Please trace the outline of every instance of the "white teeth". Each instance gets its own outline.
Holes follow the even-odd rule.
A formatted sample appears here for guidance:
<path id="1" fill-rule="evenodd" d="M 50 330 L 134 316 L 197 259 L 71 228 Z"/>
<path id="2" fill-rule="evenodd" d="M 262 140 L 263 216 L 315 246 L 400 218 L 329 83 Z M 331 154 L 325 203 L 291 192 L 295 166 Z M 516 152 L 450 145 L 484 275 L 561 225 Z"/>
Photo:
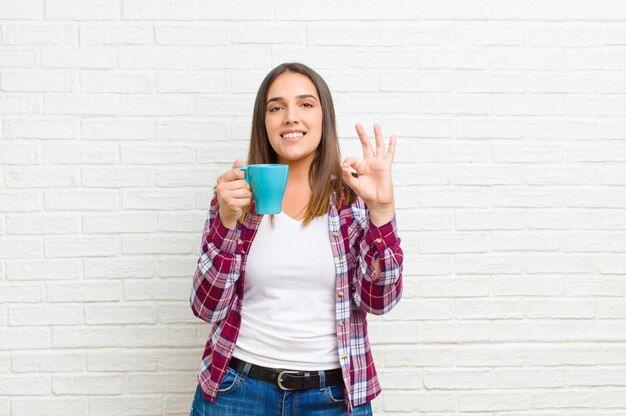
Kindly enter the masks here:
<path id="1" fill-rule="evenodd" d="M 288 139 L 301 137 L 305 134 L 301 132 L 296 132 L 298 133 L 288 133 L 281 136 L 284 138 L 290 138 Z"/>

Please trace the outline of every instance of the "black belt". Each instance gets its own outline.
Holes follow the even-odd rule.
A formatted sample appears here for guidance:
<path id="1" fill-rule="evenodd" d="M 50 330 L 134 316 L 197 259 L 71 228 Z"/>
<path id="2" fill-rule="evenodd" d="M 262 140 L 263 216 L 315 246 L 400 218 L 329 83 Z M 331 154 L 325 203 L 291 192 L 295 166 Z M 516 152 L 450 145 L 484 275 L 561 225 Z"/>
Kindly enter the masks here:
<path id="1" fill-rule="evenodd" d="M 303 371 L 287 370 L 264 367 L 252 364 L 248 373 L 251 378 L 275 384 L 282 390 L 302 390 L 320 387 L 320 377 L 316 371 Z M 343 379 L 341 369 L 324 370 L 325 386 L 333 386 L 343 384 Z M 228 366 L 242 374 L 247 363 L 232 356 Z"/>

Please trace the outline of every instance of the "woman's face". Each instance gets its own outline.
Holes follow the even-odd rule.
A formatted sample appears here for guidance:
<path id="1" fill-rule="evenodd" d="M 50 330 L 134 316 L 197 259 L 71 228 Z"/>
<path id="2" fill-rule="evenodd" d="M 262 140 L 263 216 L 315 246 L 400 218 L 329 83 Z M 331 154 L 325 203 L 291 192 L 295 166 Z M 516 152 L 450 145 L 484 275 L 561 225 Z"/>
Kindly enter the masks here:
<path id="1" fill-rule="evenodd" d="M 316 150 L 321 141 L 322 129 L 322 110 L 319 97 L 315 86 L 307 76 L 299 73 L 285 72 L 276 78 L 270 86 L 265 111 L 265 125 L 271 146 L 277 154 L 278 163 L 291 164 L 295 162 L 309 166 L 314 159 Z"/>

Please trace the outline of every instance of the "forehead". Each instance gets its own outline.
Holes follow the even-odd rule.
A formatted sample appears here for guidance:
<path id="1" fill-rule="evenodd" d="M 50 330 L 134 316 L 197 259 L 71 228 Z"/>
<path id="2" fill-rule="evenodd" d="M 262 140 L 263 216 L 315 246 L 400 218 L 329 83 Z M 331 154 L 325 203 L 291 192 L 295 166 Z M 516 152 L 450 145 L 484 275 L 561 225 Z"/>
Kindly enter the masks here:
<path id="1" fill-rule="evenodd" d="M 316 88 L 312 81 L 306 76 L 300 73 L 286 72 L 277 77 L 272 83 L 268 91 L 268 98 L 279 96 L 290 98 L 297 95 L 305 94 L 305 93 L 314 95 L 316 97 L 318 96 Z"/>

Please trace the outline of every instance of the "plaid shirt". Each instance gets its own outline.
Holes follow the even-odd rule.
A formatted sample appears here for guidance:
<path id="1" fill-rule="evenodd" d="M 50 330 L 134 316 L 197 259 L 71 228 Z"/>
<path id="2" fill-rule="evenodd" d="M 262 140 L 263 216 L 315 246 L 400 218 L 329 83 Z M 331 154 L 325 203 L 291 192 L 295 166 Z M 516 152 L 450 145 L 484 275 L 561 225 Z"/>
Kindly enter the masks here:
<path id="1" fill-rule="evenodd" d="M 350 414 L 353 407 L 363 404 L 375 398 L 381 392 L 368 340 L 366 314 L 371 313 L 379 315 L 390 311 L 399 301 L 402 291 L 402 272 L 403 254 L 396 228 L 396 217 L 380 227 L 374 226 L 369 219 L 366 205 L 360 197 L 350 206 L 336 207 L 336 199 L 332 195 L 329 202 L 329 234 L 336 270 L 336 319 L 338 354 L 346 389 L 346 406 Z M 254 212 L 254 201 L 244 225 L 238 222 L 235 230 L 227 229 L 220 220 L 217 210 L 217 196 L 214 195 L 203 231 L 201 253 L 193 280 L 190 302 L 194 315 L 209 323 L 213 323 L 204 351 L 198 379 L 204 397 L 211 402 L 216 402 L 218 388 L 232 355 L 240 328 L 247 255 L 262 217 Z M 375 273 L 375 259 L 379 259 L 379 272 Z"/>

